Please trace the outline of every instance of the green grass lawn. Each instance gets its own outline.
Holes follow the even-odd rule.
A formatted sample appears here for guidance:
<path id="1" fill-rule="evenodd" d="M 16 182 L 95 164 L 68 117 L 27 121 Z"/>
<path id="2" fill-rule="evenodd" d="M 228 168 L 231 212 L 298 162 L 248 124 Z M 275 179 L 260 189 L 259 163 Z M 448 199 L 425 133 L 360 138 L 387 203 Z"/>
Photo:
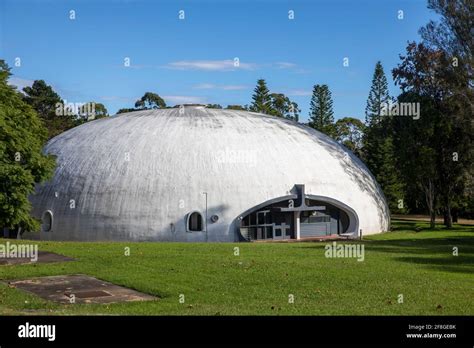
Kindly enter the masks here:
<path id="1" fill-rule="evenodd" d="M 365 260 L 359 263 L 356 259 L 331 259 L 325 257 L 325 243 L 206 243 L 107 243 L 39 242 L 39 249 L 51 251 L 72 257 L 77 261 L 51 264 L 33 264 L 0 266 L 0 279 L 8 280 L 51 275 L 86 274 L 160 297 L 156 301 L 123 303 L 104 305 L 60 305 L 46 301 L 0 282 L 0 314 L 42 314 L 61 315 L 65 314 L 198 315 L 474 315 L 474 226 L 458 225 L 449 231 L 443 229 L 429 230 L 426 223 L 394 221 L 394 231 L 364 238 Z M 132 255 L 124 256 L 124 247 L 129 247 Z M 458 247 L 460 256 L 453 256 L 453 247 Z M 179 294 L 185 294 L 185 304 L 179 302 Z M 234 247 L 240 248 L 240 256 L 234 256 Z M 403 304 L 397 301 L 399 293 L 403 295 Z M 294 295 L 294 303 L 289 303 L 289 294 Z M 415 232 L 415 227 L 426 228 L 420 232 Z"/>

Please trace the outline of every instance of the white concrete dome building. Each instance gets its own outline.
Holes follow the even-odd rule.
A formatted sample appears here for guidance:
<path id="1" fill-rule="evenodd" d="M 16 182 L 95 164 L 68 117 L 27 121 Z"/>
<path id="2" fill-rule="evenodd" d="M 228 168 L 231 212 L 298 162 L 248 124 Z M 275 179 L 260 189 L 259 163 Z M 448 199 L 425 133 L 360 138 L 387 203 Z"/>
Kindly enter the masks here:
<path id="1" fill-rule="evenodd" d="M 227 242 L 267 239 L 295 239 L 340 234 L 358 236 L 361 230 L 364 235 L 386 231 L 389 227 L 389 210 L 383 194 L 375 180 L 363 163 L 349 151 L 328 137 L 310 128 L 285 119 L 243 111 L 212 109 L 197 106 L 181 108 L 139 111 L 93 121 L 72 129 L 50 140 L 44 151 L 57 156 L 57 166 L 53 179 L 37 187 L 36 194 L 30 198 L 33 205 L 33 215 L 42 219 L 41 240 L 77 240 Z"/>

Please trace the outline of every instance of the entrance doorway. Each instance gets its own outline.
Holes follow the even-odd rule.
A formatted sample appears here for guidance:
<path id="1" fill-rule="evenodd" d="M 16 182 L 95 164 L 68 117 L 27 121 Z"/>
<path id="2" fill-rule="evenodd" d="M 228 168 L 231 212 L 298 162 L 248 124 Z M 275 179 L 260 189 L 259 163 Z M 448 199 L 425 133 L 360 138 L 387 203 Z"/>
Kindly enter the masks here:
<path id="1" fill-rule="evenodd" d="M 292 231 L 291 230 L 291 225 L 287 225 L 284 221 L 282 224 L 273 226 L 273 239 L 279 240 L 286 239 L 291 239 L 293 235 Z"/>
<path id="2" fill-rule="evenodd" d="M 358 225 L 358 218 L 354 211 L 343 203 L 328 197 L 309 195 L 305 195 L 305 188 L 303 184 L 295 186 L 295 194 L 277 199 L 273 199 L 250 209 L 238 218 L 240 237 L 248 241 L 268 239 L 272 240 L 309 238 L 330 235 L 334 235 L 357 231 Z"/>
<path id="3" fill-rule="evenodd" d="M 248 240 L 279 240 L 295 238 L 295 226 L 293 217 L 293 213 L 275 211 L 275 207 L 269 206 L 248 214 L 242 218 L 240 228 L 241 234 L 245 234 Z"/>
<path id="4" fill-rule="evenodd" d="M 331 216 L 324 212 L 318 211 L 302 211 L 300 217 L 300 237 L 303 238 L 307 237 L 324 236 L 329 235 L 334 233 L 331 230 Z"/>

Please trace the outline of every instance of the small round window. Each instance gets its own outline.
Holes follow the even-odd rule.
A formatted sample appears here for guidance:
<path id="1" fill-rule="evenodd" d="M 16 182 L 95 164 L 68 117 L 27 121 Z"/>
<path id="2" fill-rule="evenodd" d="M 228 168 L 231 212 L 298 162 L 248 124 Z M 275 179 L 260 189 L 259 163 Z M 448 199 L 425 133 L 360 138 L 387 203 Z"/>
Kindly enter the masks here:
<path id="1" fill-rule="evenodd" d="M 44 232 L 48 232 L 52 231 L 53 219 L 53 215 L 51 211 L 49 210 L 48 210 L 43 213 L 42 222 L 42 231 Z"/>

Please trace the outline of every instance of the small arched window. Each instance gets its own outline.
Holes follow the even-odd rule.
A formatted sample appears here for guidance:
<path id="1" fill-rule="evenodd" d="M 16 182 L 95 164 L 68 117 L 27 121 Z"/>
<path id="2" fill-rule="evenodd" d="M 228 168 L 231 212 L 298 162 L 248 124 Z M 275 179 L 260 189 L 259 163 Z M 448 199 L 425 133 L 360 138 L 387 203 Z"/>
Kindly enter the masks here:
<path id="1" fill-rule="evenodd" d="M 52 231 L 53 219 L 53 215 L 51 211 L 49 210 L 48 210 L 43 213 L 42 222 L 42 231 L 45 232 L 50 232 Z"/>
<path id="2" fill-rule="evenodd" d="M 198 212 L 192 212 L 192 213 L 188 215 L 187 224 L 187 229 L 189 232 L 198 231 L 203 231 L 203 220 L 202 215 Z"/>

